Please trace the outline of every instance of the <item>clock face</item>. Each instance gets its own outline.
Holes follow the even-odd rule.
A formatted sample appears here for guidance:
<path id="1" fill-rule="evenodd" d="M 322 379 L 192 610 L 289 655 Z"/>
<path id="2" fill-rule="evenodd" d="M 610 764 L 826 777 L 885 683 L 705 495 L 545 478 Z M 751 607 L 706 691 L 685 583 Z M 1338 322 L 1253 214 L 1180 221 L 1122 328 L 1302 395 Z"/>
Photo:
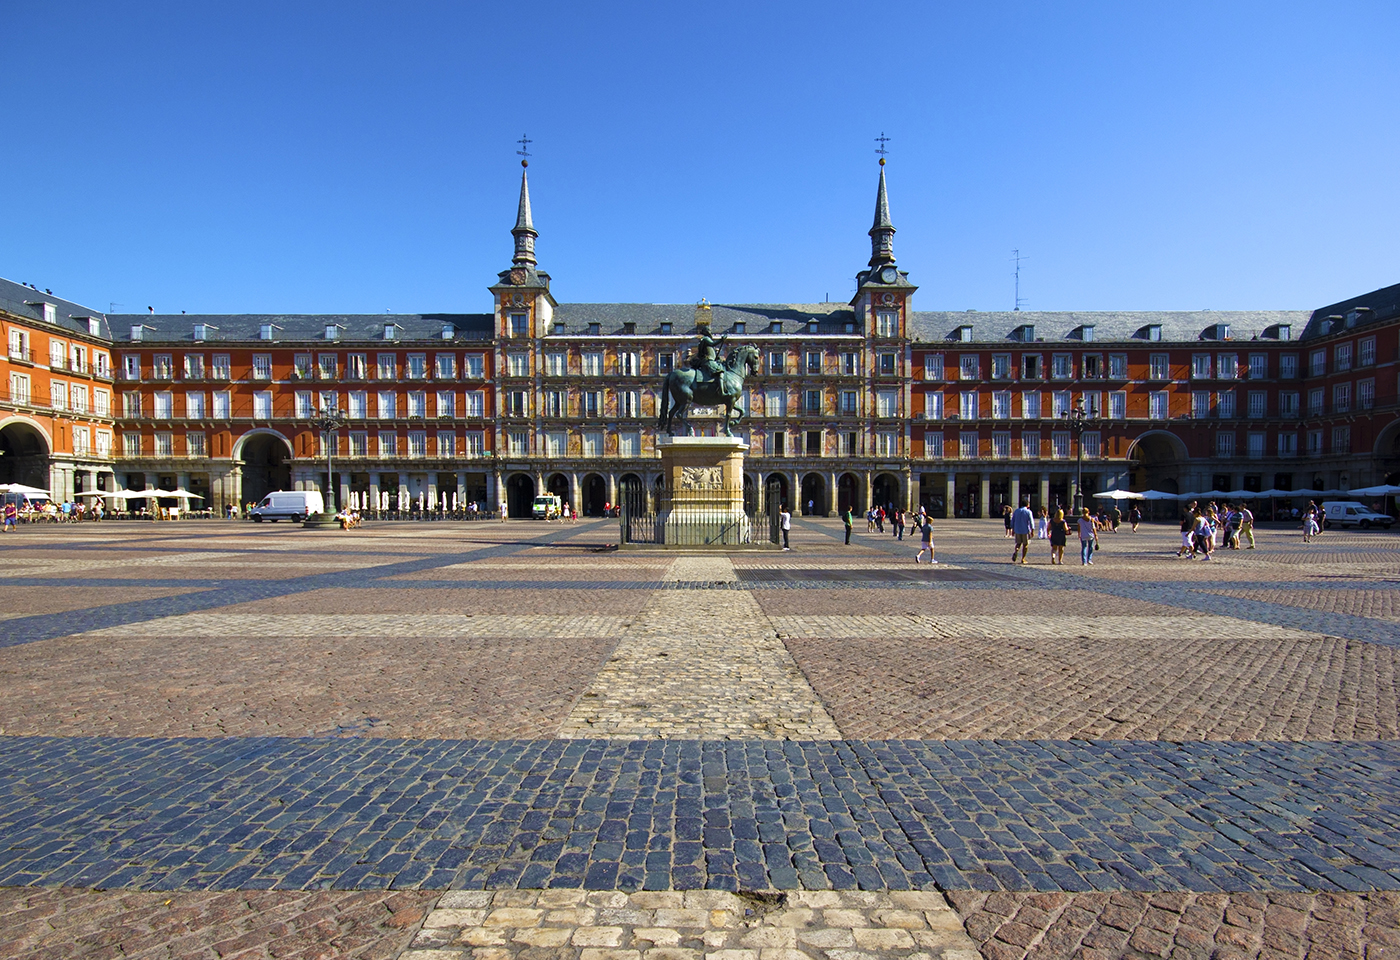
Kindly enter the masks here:
<path id="1" fill-rule="evenodd" d="M 885 266 L 881 272 L 881 278 L 883 282 L 892 283 L 896 281 L 897 277 L 897 269 L 893 266 Z"/>

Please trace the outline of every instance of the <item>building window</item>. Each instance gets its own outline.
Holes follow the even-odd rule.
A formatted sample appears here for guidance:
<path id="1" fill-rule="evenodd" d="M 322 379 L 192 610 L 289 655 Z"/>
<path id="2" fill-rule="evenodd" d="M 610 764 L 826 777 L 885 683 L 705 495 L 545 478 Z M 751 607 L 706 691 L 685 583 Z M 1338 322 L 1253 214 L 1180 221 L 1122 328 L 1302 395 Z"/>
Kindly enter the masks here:
<path id="1" fill-rule="evenodd" d="M 764 416 L 769 417 L 782 417 L 786 415 L 786 392 L 779 389 L 769 389 L 764 392 Z"/>
<path id="2" fill-rule="evenodd" d="M 456 434 L 450 431 L 438 431 L 436 436 L 437 450 L 437 456 L 440 458 L 450 458 L 456 456 Z"/>
<path id="3" fill-rule="evenodd" d="M 1167 420 L 1169 416 L 1169 395 L 1167 391 L 1154 391 L 1149 394 L 1149 417 L 1153 420 Z"/>
<path id="4" fill-rule="evenodd" d="M 1029 354 L 1021 356 L 1021 373 L 1022 379 L 1033 380 L 1039 380 L 1043 378 L 1042 359 L 1041 355 Z"/>
<path id="5" fill-rule="evenodd" d="M 582 435 L 582 451 L 584 457 L 601 457 L 604 452 L 604 442 L 602 433 L 597 431 L 585 431 Z"/>
<path id="6" fill-rule="evenodd" d="M 597 418 L 601 416 L 603 408 L 602 395 L 601 391 L 587 391 L 582 394 L 583 406 L 583 415 L 588 418 Z"/>
<path id="7" fill-rule="evenodd" d="M 846 390 L 841 392 L 841 414 L 848 416 L 856 415 L 858 411 L 857 391 Z M 937 394 L 940 412 L 941 410 L 941 394 Z"/>
<path id="8" fill-rule="evenodd" d="M 485 416 L 484 401 L 485 395 L 484 391 L 468 391 L 464 396 L 463 416 L 469 418 L 480 418 Z"/>
<path id="9" fill-rule="evenodd" d="M 524 313 L 513 313 L 509 315 L 509 335 L 513 338 L 523 338 L 528 336 L 528 316 Z"/>
<path id="10" fill-rule="evenodd" d="M 976 420 L 979 415 L 979 408 L 978 393 L 974 391 L 963 391 L 960 395 L 959 415 L 961 420 Z"/>
<path id="11" fill-rule="evenodd" d="M 775 430 L 768 433 L 765 453 L 769 455 L 774 456 L 782 456 L 786 455 L 786 432 L 782 430 Z"/>
<path id="12" fill-rule="evenodd" d="M 618 455 L 624 457 L 641 457 L 641 434 L 636 431 L 627 431 L 619 434 L 618 439 Z"/>
<path id="13" fill-rule="evenodd" d="M 484 377 L 484 355 L 480 354 L 466 354 L 463 358 L 463 377 L 470 379 L 480 379 Z"/>
<path id="14" fill-rule="evenodd" d="M 201 392 L 192 392 L 186 394 L 186 418 L 199 420 L 204 418 L 206 414 L 205 394 Z"/>
<path id="15" fill-rule="evenodd" d="M 528 415 L 528 400 L 526 391 L 520 390 L 513 390 L 506 393 L 507 406 L 506 411 L 507 415 L 514 417 L 523 417 Z"/>
<path id="16" fill-rule="evenodd" d="M 552 352 L 545 355 L 545 373 L 549 376 L 563 376 L 566 371 L 566 355 L 561 352 Z"/>
<path id="17" fill-rule="evenodd" d="M 253 414 L 255 418 L 267 420 L 273 418 L 273 395 L 271 391 L 259 391 L 254 393 L 253 401 Z"/>
<path id="18" fill-rule="evenodd" d="M 392 391 L 381 391 L 377 393 L 377 414 L 379 419 L 394 419 L 396 416 L 396 394 Z"/>
<path id="19" fill-rule="evenodd" d="M 376 380 L 396 380 L 397 368 L 397 358 L 395 354 L 389 353 L 382 353 L 377 355 L 376 374 Z"/>
<path id="20" fill-rule="evenodd" d="M 1219 354 L 1217 357 L 1217 379 L 1236 379 L 1238 376 L 1238 356 L 1235 354 Z"/>
<path id="21" fill-rule="evenodd" d="M 94 414 L 105 417 L 111 415 L 110 393 L 105 390 L 94 388 L 93 394 L 94 406 Z"/>
<path id="22" fill-rule="evenodd" d="M 1357 382 L 1357 407 L 1361 410 L 1368 410 L 1373 409 L 1374 405 L 1375 389 L 1375 382 L 1372 378 Z"/>
<path id="23" fill-rule="evenodd" d="M 346 378 L 352 380 L 363 380 L 367 378 L 367 356 L 362 353 L 352 353 L 347 355 L 345 373 Z"/>
<path id="24" fill-rule="evenodd" d="M 1298 373 L 1298 354 L 1279 354 L 1279 377 L 1282 379 L 1292 379 L 1297 377 Z"/>
<path id="25" fill-rule="evenodd" d="M 184 378 L 188 380 L 202 380 L 205 376 L 205 359 L 203 355 L 199 354 L 186 354 L 183 359 L 184 365 Z"/>
<path id="26" fill-rule="evenodd" d="M 1023 432 L 1021 442 L 1021 454 L 1023 459 L 1038 459 L 1040 456 L 1040 436 L 1039 432 Z"/>
<path id="27" fill-rule="evenodd" d="M 318 378 L 322 380 L 331 381 L 337 379 L 338 365 L 338 359 L 336 354 L 330 353 L 325 353 L 317 355 L 318 373 Z"/>
<path id="28" fill-rule="evenodd" d="M 1073 376 L 1073 363 L 1071 354 L 1054 354 L 1052 357 L 1052 378 L 1057 379 L 1071 379 Z"/>
<path id="29" fill-rule="evenodd" d="M 72 439 L 73 451 L 75 455 L 84 456 L 90 455 L 91 451 L 90 440 L 90 433 L 89 428 L 82 426 L 75 426 L 72 431 Z"/>
<path id="30" fill-rule="evenodd" d="M 368 418 L 367 405 L 367 393 L 363 391 L 352 391 L 347 394 L 348 405 L 347 414 L 351 419 L 364 419 Z"/>
<path id="31" fill-rule="evenodd" d="M 940 392 L 929 392 L 925 394 L 925 413 L 926 419 L 933 420 L 942 420 L 944 415 L 943 402 L 943 394 Z M 854 392 L 852 392 L 852 404 L 854 407 Z"/>
<path id="32" fill-rule="evenodd" d="M 822 371 L 822 354 L 818 351 L 808 351 L 806 354 L 806 373 L 810 375 L 819 375 Z"/>
<path id="33" fill-rule="evenodd" d="M 1195 419 L 1203 419 L 1209 417 L 1211 408 L 1209 391 L 1193 391 L 1191 395 L 1191 416 Z"/>
<path id="34" fill-rule="evenodd" d="M 1052 408 L 1051 413 L 1053 418 L 1058 419 L 1068 417 L 1071 409 L 1072 399 L 1071 391 L 1056 391 L 1052 393 Z"/>
<path id="35" fill-rule="evenodd" d="M 436 394 L 436 415 L 440 418 L 454 417 L 456 413 L 455 408 L 455 395 L 453 391 L 438 391 Z"/>
<path id="36" fill-rule="evenodd" d="M 168 380 L 173 379 L 173 365 L 171 355 L 161 354 L 157 354 L 153 356 L 153 379 L 160 380 Z"/>
<path id="37" fill-rule="evenodd" d="M 1309 375 L 1316 377 L 1325 375 L 1326 371 L 1326 349 L 1318 349 L 1310 352 L 1309 363 Z"/>
<path id="38" fill-rule="evenodd" d="M 1101 395 L 1100 391 L 1086 391 L 1081 394 L 1081 401 L 1084 412 L 1088 417 L 1095 418 L 1102 416 Z"/>
<path id="39" fill-rule="evenodd" d="M 844 376 L 855 376 L 859 374 L 860 368 L 858 354 L 853 352 L 846 352 L 841 354 L 841 374 Z M 941 371 L 942 366 L 941 357 L 939 354 L 939 368 L 940 374 L 938 379 L 942 380 Z"/>
<path id="40" fill-rule="evenodd" d="M 876 417 L 888 418 L 897 416 L 897 406 L 898 392 L 891 390 L 881 390 L 876 392 Z"/>
<path id="41" fill-rule="evenodd" d="M 927 459 L 941 459 L 943 456 L 943 432 L 926 432 L 924 436 L 924 457 Z M 849 455 L 847 451 L 843 450 L 842 455 Z"/>
<path id="42" fill-rule="evenodd" d="M 1057 459 L 1068 459 L 1070 455 L 1070 434 L 1066 431 L 1057 431 L 1052 434 L 1052 458 Z"/>
<path id="43" fill-rule="evenodd" d="M 603 376 L 604 354 L 600 351 L 590 351 L 582 353 L 582 373 L 586 376 Z"/>
<path id="44" fill-rule="evenodd" d="M 1248 432 L 1247 439 L 1247 456 L 1252 459 L 1260 459 L 1265 455 L 1266 435 L 1264 432 Z"/>
<path id="45" fill-rule="evenodd" d="M 312 373 L 312 356 L 309 354 L 295 354 L 292 375 L 292 379 L 303 380 L 311 379 Z"/>
<path id="46" fill-rule="evenodd" d="M 635 418 L 639 416 L 640 407 L 638 391 L 617 391 L 618 416 L 625 418 Z"/>
<path id="47" fill-rule="evenodd" d="M 1248 417 L 1253 420 L 1262 419 L 1266 416 L 1267 398 L 1267 391 L 1258 390 L 1256 391 L 1250 391 L 1248 395 Z"/>
<path id="48" fill-rule="evenodd" d="M 618 352 L 618 374 L 622 376 L 637 376 L 640 372 L 640 368 L 639 357 L 637 353 L 628 351 Z"/>
<path id="49" fill-rule="evenodd" d="M 560 431 L 551 431 L 543 434 L 545 455 L 557 458 L 567 456 L 567 433 Z"/>
<path id="50" fill-rule="evenodd" d="M 471 458 L 478 458 L 485 455 L 485 434 L 481 431 L 467 431 L 464 436 L 464 456 Z"/>
<path id="51" fill-rule="evenodd" d="M 1342 413 L 1349 412 L 1351 407 L 1351 383 L 1340 383 L 1333 385 L 1333 404 L 1332 408 L 1334 413 Z"/>
<path id="52" fill-rule="evenodd" d="M 408 434 L 408 457 L 415 459 L 421 459 L 427 457 L 427 440 L 425 431 L 410 431 Z"/>
<path id="53" fill-rule="evenodd" d="M 410 391 L 407 395 L 407 416 L 412 417 L 423 418 L 427 416 L 426 403 L 426 393 L 422 391 Z"/>
<path id="54" fill-rule="evenodd" d="M 1315 417 L 1321 415 L 1324 411 L 1324 391 L 1322 387 L 1310 389 L 1309 393 L 1308 410 L 1309 416 Z"/>
<path id="55" fill-rule="evenodd" d="M 960 460 L 974 460 L 978 458 L 978 434 L 974 431 L 962 431 L 959 436 L 959 447 L 958 454 Z"/>
<path id="56" fill-rule="evenodd" d="M 1278 394 L 1280 418 L 1297 419 L 1300 413 L 1300 394 L 1295 391 L 1283 391 Z"/>
<path id="57" fill-rule="evenodd" d="M 1215 441 L 1215 456 L 1224 458 L 1233 457 L 1235 450 L 1235 433 L 1223 431 L 1216 434 Z"/>
<path id="58" fill-rule="evenodd" d="M 212 394 L 211 415 L 216 419 L 226 420 L 231 419 L 231 393 L 227 391 L 217 391 Z"/>
<path id="59" fill-rule="evenodd" d="M 1358 365 L 1364 367 L 1374 365 L 1376 361 L 1376 341 L 1375 337 L 1368 337 L 1359 341 L 1358 360 Z"/>
<path id="60" fill-rule="evenodd" d="M 1310 458 L 1322 455 L 1322 429 L 1311 429 L 1307 431 L 1307 454 Z"/>
<path id="61" fill-rule="evenodd" d="M 312 417 L 314 413 L 313 409 L 312 396 L 310 391 L 297 391 L 295 394 L 295 418 L 304 420 Z"/>
<path id="62" fill-rule="evenodd" d="M 979 379 L 980 369 L 979 356 L 975 354 L 964 354 L 960 356 L 959 377 L 960 380 L 975 380 Z"/>
<path id="63" fill-rule="evenodd" d="M 1040 419 L 1042 415 L 1041 403 L 1042 397 L 1040 391 L 1023 391 L 1022 396 L 1022 419 Z"/>
<path id="64" fill-rule="evenodd" d="M 186 456 L 192 458 L 203 458 L 207 456 L 206 443 L 206 435 L 201 432 L 192 432 L 186 434 Z"/>
<path id="65" fill-rule="evenodd" d="M 1226 390 L 1218 392 L 1217 399 L 1217 416 L 1224 419 L 1233 419 L 1236 415 L 1235 398 L 1235 394 L 1233 390 Z"/>
<path id="66" fill-rule="evenodd" d="M 804 413 L 813 414 L 820 414 L 822 411 L 822 392 L 819 390 L 806 390 L 803 395 L 804 397 Z"/>
<path id="67" fill-rule="evenodd" d="M 133 381 L 141 380 L 141 372 L 139 355 L 126 354 L 122 356 L 123 364 L 123 379 Z M 11 348 L 11 357 L 15 356 L 17 350 L 12 339 Z M 18 332 L 12 330 L 12 334 Z"/>
<path id="68" fill-rule="evenodd" d="M 992 357 L 992 380 L 1001 380 L 1010 379 L 1011 375 L 1011 358 L 1010 354 L 994 354 Z"/>
<path id="69" fill-rule="evenodd" d="M 674 354 L 670 352 L 665 352 L 657 354 L 657 363 L 658 373 L 662 375 L 669 374 L 674 368 Z"/>
<path id="70" fill-rule="evenodd" d="M 1082 378 L 1087 379 L 1102 379 L 1103 375 L 1102 356 L 1095 354 L 1084 354 L 1082 357 Z"/>
<path id="71" fill-rule="evenodd" d="M 1108 415 L 1110 419 L 1121 420 L 1126 419 L 1127 415 L 1127 393 L 1124 391 L 1114 391 L 1109 393 L 1109 408 Z"/>
<path id="72" fill-rule="evenodd" d="M 382 458 L 394 457 L 398 455 L 398 436 L 395 432 L 383 431 L 378 434 L 379 456 Z"/>
<path id="73" fill-rule="evenodd" d="M 839 435 L 839 452 L 840 456 L 853 457 L 859 454 L 858 434 L 854 432 L 845 432 Z M 941 434 L 939 434 L 940 442 L 941 448 Z"/>
<path id="74" fill-rule="evenodd" d="M 27 332 L 19 329 L 11 329 L 9 337 L 9 356 L 13 359 L 32 361 L 29 349 L 29 336 Z M 131 355 L 127 355 L 124 359 L 131 360 Z"/>
<path id="75" fill-rule="evenodd" d="M 1101 434 L 1096 431 L 1086 431 L 1080 436 L 1081 453 L 1084 459 L 1095 459 L 1101 457 Z"/>
<path id="76" fill-rule="evenodd" d="M 272 380 L 272 359 L 270 354 L 255 354 L 253 358 L 252 371 L 254 380 Z"/>
<path id="77" fill-rule="evenodd" d="M 892 458 L 898 456 L 898 436 L 893 432 L 881 431 L 876 433 L 876 455 L 883 458 Z"/>
<path id="78" fill-rule="evenodd" d="M 768 370 L 769 374 L 780 375 L 784 373 L 784 369 L 785 353 L 780 351 L 771 351 L 768 355 Z"/>
<path id="79" fill-rule="evenodd" d="M 529 370 L 528 355 L 524 353 L 511 353 L 507 355 L 507 375 L 513 377 L 523 377 L 528 376 Z"/>
<path id="80" fill-rule="evenodd" d="M 88 408 L 88 391 L 86 385 L 82 384 L 72 384 L 70 387 L 70 398 L 71 408 L 74 412 L 81 413 L 86 413 Z"/>
<path id="81" fill-rule="evenodd" d="M 823 452 L 822 447 L 822 431 L 818 430 L 806 431 L 805 438 L 805 452 L 807 456 L 821 456 Z"/>
<path id="82" fill-rule="evenodd" d="M 158 392 L 153 395 L 153 415 L 155 419 L 168 420 L 173 417 L 173 395 L 169 392 Z M 54 384 L 59 392 L 59 401 L 62 397 L 62 385 Z"/>
<path id="83" fill-rule="evenodd" d="M 141 456 L 140 434 L 133 432 L 123 433 L 123 455 L 128 458 L 137 458 Z"/>
<path id="84" fill-rule="evenodd" d="M 1005 460 L 1010 458 L 1011 450 L 1011 433 L 1002 431 L 997 431 L 992 433 L 992 459 Z"/>
<path id="85" fill-rule="evenodd" d="M 427 361 L 426 354 L 409 354 L 406 359 L 406 377 L 409 379 L 427 379 Z"/>
<path id="86" fill-rule="evenodd" d="M 100 430 L 96 432 L 96 454 L 101 457 L 110 457 L 112 454 L 112 442 L 113 438 L 110 432 Z"/>
<path id="87" fill-rule="evenodd" d="M 173 434 L 166 432 L 155 433 L 154 455 L 159 458 L 171 458 L 173 455 Z"/>
<path id="88" fill-rule="evenodd" d="M 1253 380 L 1259 380 L 1266 379 L 1268 375 L 1268 354 L 1255 353 L 1249 355 L 1249 378 Z"/>
<path id="89" fill-rule="evenodd" d="M 1280 433 L 1277 438 L 1277 449 L 1279 457 L 1296 457 L 1298 448 L 1298 438 L 1296 433 Z"/>
<path id="90" fill-rule="evenodd" d="M 1353 345 L 1350 341 L 1346 343 L 1337 344 L 1334 349 L 1334 372 L 1347 372 L 1351 370 L 1352 366 Z"/>
<path id="91" fill-rule="evenodd" d="M 1128 366 L 1126 354 L 1113 354 L 1109 356 L 1109 378 L 1116 380 L 1124 380 L 1128 379 Z"/>
<path id="92" fill-rule="evenodd" d="M 876 337 L 889 338 L 898 336 L 898 311 L 886 310 L 877 310 L 876 315 Z"/>
<path id="93" fill-rule="evenodd" d="M 1350 425 L 1332 427 L 1332 437 L 1331 452 L 1335 454 L 1346 454 L 1351 452 L 1351 436 Z"/>
<path id="94" fill-rule="evenodd" d="M 560 390 L 546 390 L 543 395 L 544 407 L 541 415 L 551 418 L 560 418 L 566 415 L 565 392 Z"/>
<path id="95" fill-rule="evenodd" d="M 923 361 L 924 379 L 931 382 L 944 382 L 944 355 L 940 353 L 930 353 L 924 355 Z M 854 354 L 846 354 L 842 356 L 854 359 Z"/>
<path id="96" fill-rule="evenodd" d="M 1212 360 L 1211 355 L 1207 353 L 1194 354 L 1192 360 L 1192 379 L 1211 379 Z"/>
<path id="97" fill-rule="evenodd" d="M 1007 420 L 1011 418 L 1011 392 L 1006 390 L 992 392 L 992 417 L 996 420 Z"/>
<path id="98" fill-rule="evenodd" d="M 1157 381 L 1165 381 L 1170 379 L 1169 354 L 1152 354 L 1150 358 L 1149 373 L 1149 379 Z"/>

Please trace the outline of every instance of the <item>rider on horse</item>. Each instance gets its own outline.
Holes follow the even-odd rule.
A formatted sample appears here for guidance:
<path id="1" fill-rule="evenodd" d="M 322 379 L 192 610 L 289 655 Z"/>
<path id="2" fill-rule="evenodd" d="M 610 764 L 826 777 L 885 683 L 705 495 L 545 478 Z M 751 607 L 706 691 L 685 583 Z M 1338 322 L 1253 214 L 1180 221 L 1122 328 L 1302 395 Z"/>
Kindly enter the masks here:
<path id="1" fill-rule="evenodd" d="M 711 379 L 718 376 L 724 369 L 719 357 L 719 349 L 727 340 L 727 334 L 721 336 L 719 340 L 714 340 L 707 329 L 702 329 L 695 355 L 690 359 L 690 366 L 699 373 L 703 380 L 707 372 Z"/>

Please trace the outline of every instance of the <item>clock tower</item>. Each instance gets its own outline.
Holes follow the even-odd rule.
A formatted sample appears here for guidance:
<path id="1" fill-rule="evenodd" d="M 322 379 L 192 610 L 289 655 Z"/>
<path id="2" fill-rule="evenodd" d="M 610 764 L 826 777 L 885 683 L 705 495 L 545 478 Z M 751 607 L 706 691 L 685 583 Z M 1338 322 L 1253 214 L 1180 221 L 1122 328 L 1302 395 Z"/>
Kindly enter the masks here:
<path id="1" fill-rule="evenodd" d="M 885 157 L 880 156 L 880 170 L 873 226 L 869 231 L 872 253 L 868 268 L 856 274 L 857 291 L 851 303 L 866 335 L 884 339 L 903 339 L 906 315 L 910 298 L 917 287 L 910 283 L 906 272 L 898 269 L 893 249 L 893 237 L 896 231 L 890 219 L 885 172 Z"/>
<path id="2" fill-rule="evenodd" d="M 538 235 L 533 225 L 528 183 L 528 171 L 523 168 L 516 225 L 511 230 L 515 241 L 511 268 L 499 273 L 497 283 L 490 288 L 495 301 L 498 336 L 511 339 L 530 339 L 545 335 L 547 324 L 552 321 L 553 309 L 557 305 L 549 290 L 551 278 L 547 273 L 538 269 L 534 245 Z M 528 160 L 521 160 L 522 168 L 528 167 Z"/>

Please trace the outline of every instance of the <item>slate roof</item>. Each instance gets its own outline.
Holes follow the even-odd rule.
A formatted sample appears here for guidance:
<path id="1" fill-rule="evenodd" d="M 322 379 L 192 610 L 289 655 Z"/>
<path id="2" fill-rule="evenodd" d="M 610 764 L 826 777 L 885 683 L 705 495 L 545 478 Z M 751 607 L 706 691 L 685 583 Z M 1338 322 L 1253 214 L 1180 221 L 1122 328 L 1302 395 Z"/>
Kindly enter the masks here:
<path id="1" fill-rule="evenodd" d="M 1343 317 L 1341 331 L 1400 316 L 1400 283 L 1330 305 L 1313 311 L 1304 338 L 1312 338 L 1340 331 L 1334 328 L 1335 321 L 1328 323 L 1329 317 Z"/>
<path id="2" fill-rule="evenodd" d="M 671 322 L 673 335 L 697 333 L 695 304 L 597 303 L 566 303 L 556 306 L 554 320 L 565 324 L 565 335 L 588 335 L 590 323 L 599 323 L 599 335 L 623 335 L 626 322 L 636 323 L 636 335 L 657 335 L 662 322 Z M 711 304 L 711 329 L 716 335 L 732 331 L 735 322 L 746 322 L 746 334 L 768 333 L 773 320 L 781 322 L 785 333 L 804 332 L 810 319 L 817 318 L 821 333 L 842 333 L 846 322 L 854 321 L 853 310 L 845 303 L 823 303 L 819 304 Z"/>
<path id="3" fill-rule="evenodd" d="M 313 342 L 326 343 L 325 326 L 334 323 L 341 328 L 336 342 L 385 341 L 383 334 L 386 323 L 396 324 L 396 339 L 402 341 L 442 341 L 443 324 L 453 324 L 456 339 L 489 340 L 493 332 L 492 314 L 433 313 L 429 314 L 382 314 L 354 315 L 332 314 L 294 315 L 289 314 L 187 315 L 112 314 L 109 318 L 118 343 L 130 342 L 131 326 L 143 325 L 142 342 L 171 343 L 194 342 L 194 325 L 201 323 L 213 328 L 206 333 L 206 341 Z M 274 324 L 273 341 L 259 341 L 261 326 L 267 323 Z"/>
<path id="4" fill-rule="evenodd" d="M 1161 342 L 1177 343 L 1215 340 L 1217 324 L 1228 324 L 1231 341 L 1246 341 L 1256 338 L 1277 338 L 1279 324 L 1291 325 L 1291 338 L 1298 339 L 1311 314 L 1307 311 L 1080 311 L 927 312 L 915 311 L 910 315 L 909 339 L 929 344 L 957 339 L 955 331 L 962 325 L 971 325 L 973 343 L 1017 342 L 1016 331 L 1025 325 L 1033 325 L 1035 340 L 1047 342 L 1077 342 L 1083 339 L 1083 327 L 1093 325 L 1093 342 L 1119 342 L 1146 341 L 1148 325 L 1161 325 Z"/>
<path id="5" fill-rule="evenodd" d="M 39 303 L 52 303 L 56 309 L 56 325 L 70 331 L 90 335 L 86 320 L 75 320 L 74 317 L 97 317 L 100 322 L 100 337 L 110 338 L 110 331 L 104 315 L 99 311 L 16 282 L 0 279 L 0 309 L 13 315 L 43 323 L 43 308 Z"/>

